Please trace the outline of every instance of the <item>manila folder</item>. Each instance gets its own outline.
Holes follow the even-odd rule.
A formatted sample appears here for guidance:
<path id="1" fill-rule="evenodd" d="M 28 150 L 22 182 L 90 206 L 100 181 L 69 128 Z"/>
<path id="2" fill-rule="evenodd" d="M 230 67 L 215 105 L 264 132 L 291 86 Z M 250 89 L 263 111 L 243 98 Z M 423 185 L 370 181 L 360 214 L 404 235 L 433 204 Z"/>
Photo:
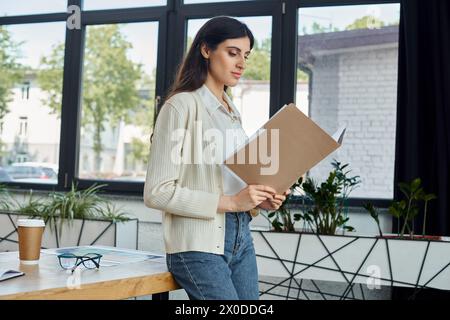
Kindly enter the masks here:
<path id="1" fill-rule="evenodd" d="M 254 184 L 272 186 L 280 195 L 288 189 L 304 174 L 338 148 L 341 144 L 345 129 L 337 136 L 339 143 L 330 136 L 293 104 L 289 104 L 280 109 L 267 123 L 240 148 L 232 155 L 227 158 L 224 163 L 238 176 L 249 185 Z"/>

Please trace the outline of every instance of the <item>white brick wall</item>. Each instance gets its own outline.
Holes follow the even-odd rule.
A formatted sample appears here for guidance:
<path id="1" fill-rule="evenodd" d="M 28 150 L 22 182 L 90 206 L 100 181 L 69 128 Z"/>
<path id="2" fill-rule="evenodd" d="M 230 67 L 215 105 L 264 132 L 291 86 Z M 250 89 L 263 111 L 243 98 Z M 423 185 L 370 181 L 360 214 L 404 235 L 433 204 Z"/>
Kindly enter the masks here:
<path id="1" fill-rule="evenodd" d="M 323 180 L 332 168 L 330 164 L 334 158 L 343 163 L 350 163 L 352 174 L 361 176 L 362 184 L 352 193 L 352 197 L 383 198 L 393 198 L 393 184 L 395 152 L 396 105 L 397 101 L 397 65 L 398 47 L 361 50 L 317 57 L 313 67 L 312 90 L 312 96 L 310 108 L 310 115 L 324 130 L 331 134 L 342 124 L 348 127 L 343 146 L 311 171 L 312 177 Z"/>

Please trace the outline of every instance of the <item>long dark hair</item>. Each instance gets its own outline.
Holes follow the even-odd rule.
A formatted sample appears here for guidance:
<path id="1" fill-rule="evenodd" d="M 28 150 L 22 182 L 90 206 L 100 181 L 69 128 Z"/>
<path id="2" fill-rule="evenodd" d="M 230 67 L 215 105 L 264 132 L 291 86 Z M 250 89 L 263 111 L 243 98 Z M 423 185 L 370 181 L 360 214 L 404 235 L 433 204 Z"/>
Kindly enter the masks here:
<path id="1" fill-rule="evenodd" d="M 226 40 L 239 38 L 248 37 L 250 41 L 250 47 L 252 50 L 254 43 L 254 37 L 247 25 L 234 18 L 223 16 L 218 16 L 207 21 L 200 29 L 196 35 L 190 48 L 183 62 L 179 67 L 175 81 L 167 95 L 167 99 L 176 94 L 182 92 L 191 92 L 201 87 L 206 81 L 208 69 L 208 61 L 201 55 L 201 47 L 204 43 L 209 49 L 213 51 L 217 48 L 219 44 Z M 228 88 L 224 87 L 225 92 Z"/>

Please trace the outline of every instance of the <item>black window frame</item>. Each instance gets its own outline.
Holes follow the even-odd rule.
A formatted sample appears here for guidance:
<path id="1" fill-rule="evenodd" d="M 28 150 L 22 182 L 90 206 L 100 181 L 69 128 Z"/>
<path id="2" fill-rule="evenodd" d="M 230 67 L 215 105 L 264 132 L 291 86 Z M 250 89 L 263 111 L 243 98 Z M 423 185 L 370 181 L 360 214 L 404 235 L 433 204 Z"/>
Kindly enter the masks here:
<path id="1" fill-rule="evenodd" d="M 158 22 L 158 43 L 155 98 L 156 96 L 155 116 L 159 110 L 165 94 L 172 84 L 178 66 L 184 54 L 188 20 L 207 18 L 219 15 L 226 15 L 238 17 L 272 16 L 271 74 L 270 95 L 270 117 L 274 114 L 285 104 L 295 101 L 296 88 L 298 25 L 298 8 L 335 6 L 401 3 L 399 0 L 256 0 L 184 4 L 182 0 L 167 0 L 167 4 L 163 6 L 93 10 L 81 11 L 81 30 L 66 28 L 62 105 L 58 184 L 36 184 L 9 182 L 3 183 L 12 187 L 22 189 L 52 190 L 65 191 L 70 189 L 73 182 L 80 188 L 86 188 L 94 184 L 108 184 L 104 189 L 105 193 L 142 196 L 144 182 L 136 182 L 78 179 L 75 174 L 78 166 L 79 146 L 78 142 L 80 126 L 82 73 L 85 31 L 87 25 L 142 22 Z M 28 24 L 32 23 L 66 21 L 71 13 L 61 12 L 57 13 L 0 17 L 0 25 Z M 386 208 L 392 199 L 378 199 L 350 198 L 349 205 L 359 206 L 369 201 Z M 67 0 L 67 7 L 75 5 L 83 9 L 83 0 Z"/>

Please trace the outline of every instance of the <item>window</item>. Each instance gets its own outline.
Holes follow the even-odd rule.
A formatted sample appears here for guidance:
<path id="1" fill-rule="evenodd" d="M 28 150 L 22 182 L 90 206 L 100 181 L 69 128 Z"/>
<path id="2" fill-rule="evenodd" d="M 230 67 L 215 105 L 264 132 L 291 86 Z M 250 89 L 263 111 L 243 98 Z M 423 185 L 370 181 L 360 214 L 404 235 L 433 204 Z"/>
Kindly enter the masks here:
<path id="1" fill-rule="evenodd" d="M 107 9 L 130 8 L 137 7 L 158 6 L 162 6 L 166 5 L 166 0 L 125 0 L 127 1 L 121 0 L 84 0 L 84 4 L 83 9 L 86 10 L 98 10 Z"/>
<path id="2" fill-rule="evenodd" d="M 30 87 L 30 81 L 25 81 L 22 86 L 22 91 L 21 89 L 22 96 L 22 100 L 27 100 L 29 99 Z"/>
<path id="3" fill-rule="evenodd" d="M 351 197 L 376 198 L 392 198 L 395 142 L 395 134 L 399 6 L 396 0 L 378 1 L 379 5 L 349 5 L 348 1 L 324 1 L 270 0 L 81 0 L 84 12 L 80 30 L 66 28 L 68 0 L 0 0 L 0 181 L 13 183 L 25 188 L 53 189 L 68 189 L 74 181 L 83 189 L 95 183 L 108 183 L 106 189 L 113 192 L 141 194 L 146 173 L 150 141 L 157 103 L 169 90 L 184 50 L 188 49 L 198 29 L 211 17 L 223 14 L 236 17 L 248 25 L 256 39 L 244 76 L 236 87 L 230 89 L 231 97 L 242 115 L 244 129 L 250 137 L 284 104 L 295 100 L 300 109 L 331 134 L 341 124 L 349 127 L 343 145 L 333 156 L 342 162 L 348 162 L 364 182 Z M 308 173 L 313 177 L 321 179 L 331 170 L 329 158 Z M 60 169 L 63 178 L 58 184 L 57 176 Z M 296 4 L 308 6 L 294 10 Z M 296 78 L 289 70 L 298 72 Z"/>
<path id="4" fill-rule="evenodd" d="M 271 28 L 272 24 L 272 17 L 238 17 L 237 19 L 246 24 L 252 32 L 255 38 L 255 43 L 252 51 L 246 64 L 244 75 L 236 87 L 231 88 L 231 97 L 241 115 L 244 129 L 249 137 L 255 132 L 269 119 L 270 109 L 270 76 L 272 32 Z M 187 47 L 190 47 L 193 39 L 200 28 L 208 19 L 188 20 L 188 30 Z"/>
<path id="5" fill-rule="evenodd" d="M 133 181 L 143 182 L 145 178 L 145 170 L 150 144 L 151 128 L 153 121 L 155 93 L 158 22 L 145 22 L 143 23 L 117 24 L 87 26 L 84 59 L 81 129 L 78 175 L 80 179 L 96 180 Z"/>
<path id="6" fill-rule="evenodd" d="M 9 173 L 13 173 L 10 175 L 15 179 L 30 178 L 30 175 L 32 170 L 31 169 L 27 170 L 21 169 L 13 169 L 12 172 L 10 171 L 11 169 L 9 166 L 8 169 L 7 169 Z M 26 153 L 20 153 L 16 156 L 16 160 L 17 164 L 23 163 L 27 161 L 28 161 L 28 157 Z M 22 173 L 22 176 L 18 176 L 14 175 L 18 172 L 18 173 Z M 19 181 L 23 182 L 23 180 L 17 180 L 17 181 L 21 182 Z M 14 168 L 15 164 L 11 167 Z"/>
<path id="7" fill-rule="evenodd" d="M 28 118 L 26 117 L 20 117 L 19 120 L 19 137 L 24 138 L 28 137 L 27 136 L 28 126 Z"/>
<path id="8" fill-rule="evenodd" d="M 0 11 L 0 16 L 7 16 L 24 15 L 39 14 L 61 12 L 66 12 L 67 0 L 26 0 L 25 3 L 20 3 L 24 1 L 15 1 L 1 0 Z"/>
<path id="9" fill-rule="evenodd" d="M 0 74 L 5 75 L 6 81 L 1 81 L 0 85 L 6 94 L 2 94 L 0 101 L 6 101 L 5 107 L 0 115 L 0 119 L 4 124 L 0 139 L 3 151 L 0 155 L 0 167 L 7 168 L 23 160 L 41 163 L 56 168 L 59 162 L 60 123 L 62 87 L 63 59 L 65 32 L 65 23 L 61 22 L 47 23 L 0 26 L 0 36 L 5 41 L 0 41 L 0 53 L 7 58 L 8 64 L 0 64 Z M 56 184 L 56 178 L 48 179 L 40 179 L 46 175 L 34 175 L 30 174 L 28 178 L 22 175 L 19 182 L 42 183 Z M 30 87 L 35 88 L 34 94 L 30 96 Z"/>
<path id="10" fill-rule="evenodd" d="M 326 131 L 331 134 L 342 124 L 348 127 L 342 148 L 308 173 L 313 177 L 323 181 L 331 168 L 330 162 L 334 158 L 343 163 L 349 163 L 353 174 L 361 177 L 362 185 L 352 193 L 352 197 L 390 199 L 393 195 L 397 90 L 399 16 L 400 4 L 381 4 L 379 5 L 359 5 L 335 7 L 300 8 L 298 12 L 299 27 L 298 34 L 298 59 L 296 104 Z"/>
<path id="11" fill-rule="evenodd" d="M 184 4 L 192 4 L 207 3 L 222 2 L 239 1 L 250 1 L 248 0 L 184 0 Z"/>

